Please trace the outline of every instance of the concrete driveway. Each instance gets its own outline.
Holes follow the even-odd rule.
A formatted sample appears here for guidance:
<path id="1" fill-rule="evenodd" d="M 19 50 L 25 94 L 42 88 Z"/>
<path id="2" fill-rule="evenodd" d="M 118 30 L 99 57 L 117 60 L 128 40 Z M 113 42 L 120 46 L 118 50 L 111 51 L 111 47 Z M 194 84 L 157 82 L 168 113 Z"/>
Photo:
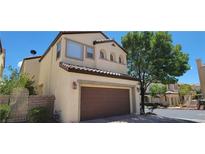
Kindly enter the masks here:
<path id="1" fill-rule="evenodd" d="M 113 122 L 120 123 L 193 123 L 193 121 L 183 120 L 174 118 L 170 118 L 156 115 L 152 115 L 148 114 L 150 115 L 129 115 L 117 116 L 105 118 L 92 120 L 84 121 L 81 123 L 109 123 Z"/>
<path id="2" fill-rule="evenodd" d="M 154 112 L 155 113 L 160 116 L 171 118 L 181 119 L 193 121 L 198 122 L 205 122 L 205 110 L 193 110 L 177 109 L 155 109 Z"/>

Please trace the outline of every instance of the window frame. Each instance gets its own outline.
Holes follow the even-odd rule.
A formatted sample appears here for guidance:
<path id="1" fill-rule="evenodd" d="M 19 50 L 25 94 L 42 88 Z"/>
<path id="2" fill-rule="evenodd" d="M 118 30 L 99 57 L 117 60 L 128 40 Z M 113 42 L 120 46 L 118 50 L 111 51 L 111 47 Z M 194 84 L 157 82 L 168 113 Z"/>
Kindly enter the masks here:
<path id="1" fill-rule="evenodd" d="M 60 58 L 62 50 L 62 44 L 61 39 L 58 43 L 57 41 L 56 48 L 56 60 L 58 60 Z M 60 51 L 58 51 L 58 45 L 60 45 Z"/>
<path id="2" fill-rule="evenodd" d="M 66 40 L 66 49 L 65 54 L 67 58 L 78 60 L 83 61 L 84 59 L 84 52 L 85 48 L 84 50 L 85 46 L 85 45 L 79 42 L 73 40 L 67 39 Z M 73 57 L 69 55 L 68 46 L 69 42 L 73 42 L 79 44 L 82 48 L 82 58 Z"/>
<path id="3" fill-rule="evenodd" d="M 115 53 L 111 52 L 113 53 L 110 53 L 110 61 L 112 62 L 116 62 L 116 58 Z M 111 57 L 112 55 L 112 59 L 111 61 Z"/>
<path id="4" fill-rule="evenodd" d="M 99 58 L 105 60 L 106 60 L 106 54 L 104 49 L 102 49 L 100 50 L 100 54 Z M 101 52 L 103 55 L 103 59 L 101 56 Z"/>
<path id="5" fill-rule="evenodd" d="M 91 59 L 93 60 L 95 56 L 95 51 L 94 47 L 86 45 L 85 44 L 86 48 L 86 58 Z M 88 48 L 92 48 L 93 50 L 93 57 L 88 57 Z"/>
<path id="6" fill-rule="evenodd" d="M 113 62 L 114 62 L 114 58 L 112 54 L 110 54 L 110 61 Z"/>
<path id="7" fill-rule="evenodd" d="M 124 61 L 122 56 L 120 55 L 118 60 L 119 64 L 124 64 Z"/>

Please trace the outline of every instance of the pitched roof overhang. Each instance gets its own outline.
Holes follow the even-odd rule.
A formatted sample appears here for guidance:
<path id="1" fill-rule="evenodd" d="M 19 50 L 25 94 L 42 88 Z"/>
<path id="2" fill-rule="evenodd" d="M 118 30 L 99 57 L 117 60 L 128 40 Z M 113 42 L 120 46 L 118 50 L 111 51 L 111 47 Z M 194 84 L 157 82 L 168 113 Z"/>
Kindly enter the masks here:
<path id="1" fill-rule="evenodd" d="M 93 43 L 94 45 L 102 43 L 106 43 L 113 42 L 114 43 L 126 53 L 128 52 L 120 45 L 114 40 L 110 39 L 105 39 L 103 40 L 95 40 Z"/>
<path id="2" fill-rule="evenodd" d="M 33 57 L 29 57 L 23 59 L 25 60 L 29 60 L 34 59 L 41 58 L 41 56 L 35 56 Z"/>
<path id="3" fill-rule="evenodd" d="M 139 80 L 133 77 L 126 74 L 111 72 L 112 71 L 107 71 L 99 69 L 86 67 L 82 66 L 74 65 L 68 63 L 62 62 L 60 62 L 59 65 L 61 68 L 69 72 L 81 73 L 84 74 L 95 75 L 99 76 L 108 77 L 120 79 L 131 80 L 135 81 L 139 81 Z"/>
<path id="4" fill-rule="evenodd" d="M 62 35 L 67 34 L 82 34 L 95 33 L 99 33 L 103 35 L 106 39 L 108 39 L 110 38 L 103 33 L 104 32 L 98 31 L 61 31 L 61 33 L 60 31 L 56 37 L 49 46 L 48 48 L 42 56 L 39 61 L 41 61 L 46 55 L 49 51 L 50 49 Z"/>
<path id="5" fill-rule="evenodd" d="M 30 60 L 37 59 L 41 58 L 41 56 L 33 56 L 35 57 L 30 57 L 24 58 L 21 66 L 20 71 L 21 73 L 22 67 L 24 64 L 25 59 L 26 60 Z"/>
<path id="6" fill-rule="evenodd" d="M 1 39 L 0 41 L 0 55 L 3 51 L 2 44 L 1 43 Z"/>

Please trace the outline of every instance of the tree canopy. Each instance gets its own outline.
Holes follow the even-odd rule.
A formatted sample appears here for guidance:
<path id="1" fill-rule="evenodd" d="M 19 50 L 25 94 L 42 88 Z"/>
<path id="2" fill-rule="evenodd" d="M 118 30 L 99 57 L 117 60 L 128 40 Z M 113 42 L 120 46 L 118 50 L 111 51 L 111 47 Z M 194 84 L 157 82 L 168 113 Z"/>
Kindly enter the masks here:
<path id="1" fill-rule="evenodd" d="M 124 48 L 128 51 L 128 58 L 127 63 L 128 61 L 129 74 L 139 79 L 141 87 L 141 113 L 144 113 L 144 98 L 145 92 L 148 86 L 152 83 L 156 83 L 160 82 L 165 84 L 172 83 L 176 83 L 179 76 L 183 75 L 186 71 L 190 69 L 188 62 L 189 60 L 189 55 L 182 52 L 182 48 L 180 44 L 174 45 L 173 43 L 171 34 L 167 32 L 129 32 L 124 36 L 122 38 L 122 44 Z"/>
<path id="2" fill-rule="evenodd" d="M 181 84 L 179 87 L 179 94 L 182 96 L 191 94 L 193 91 L 192 86 L 188 84 Z"/>
<path id="3" fill-rule="evenodd" d="M 151 84 L 149 91 L 152 97 L 153 96 L 157 96 L 158 94 L 161 95 L 166 93 L 167 89 L 166 85 L 158 83 L 155 83 Z"/>

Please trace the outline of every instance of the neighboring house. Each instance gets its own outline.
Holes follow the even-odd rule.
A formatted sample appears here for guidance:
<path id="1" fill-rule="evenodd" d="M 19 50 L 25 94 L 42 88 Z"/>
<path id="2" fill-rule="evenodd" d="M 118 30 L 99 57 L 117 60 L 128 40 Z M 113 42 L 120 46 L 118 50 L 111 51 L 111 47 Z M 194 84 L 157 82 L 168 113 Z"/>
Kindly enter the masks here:
<path id="1" fill-rule="evenodd" d="M 2 44 L 0 39 L 0 80 L 2 80 L 3 72 L 3 71 L 5 67 L 5 49 L 3 49 Z"/>
<path id="2" fill-rule="evenodd" d="M 170 106 L 178 106 L 180 103 L 179 89 L 179 85 L 177 84 L 169 84 L 167 85 L 166 100 Z"/>
<path id="3" fill-rule="evenodd" d="M 134 113 L 140 114 L 140 103 L 139 84 L 137 80 L 127 74 L 127 53 L 118 43 L 113 40 L 110 40 L 103 32 L 92 32 L 60 32 L 41 57 L 37 57 L 25 58 L 21 68 L 21 72 L 30 74 L 30 76 L 34 78 L 38 87 L 38 93 L 41 95 L 54 95 L 56 98 L 54 108 L 57 111 L 61 113 L 62 122 L 79 122 L 79 121 L 118 115 Z"/>
<path id="4" fill-rule="evenodd" d="M 199 78 L 200 82 L 200 88 L 204 98 L 205 98 L 205 65 L 203 64 L 202 63 L 201 59 L 197 59 L 196 61 L 197 65 Z"/>
<path id="5" fill-rule="evenodd" d="M 167 90 L 165 94 L 163 95 L 158 95 L 155 97 L 151 97 L 153 96 L 149 95 L 149 87 L 151 87 L 151 84 L 148 88 L 146 98 L 146 102 L 153 103 L 161 103 L 165 105 L 174 106 L 178 106 L 180 102 L 179 92 L 178 91 L 179 89 L 178 84 L 168 84 L 167 86 Z"/>

